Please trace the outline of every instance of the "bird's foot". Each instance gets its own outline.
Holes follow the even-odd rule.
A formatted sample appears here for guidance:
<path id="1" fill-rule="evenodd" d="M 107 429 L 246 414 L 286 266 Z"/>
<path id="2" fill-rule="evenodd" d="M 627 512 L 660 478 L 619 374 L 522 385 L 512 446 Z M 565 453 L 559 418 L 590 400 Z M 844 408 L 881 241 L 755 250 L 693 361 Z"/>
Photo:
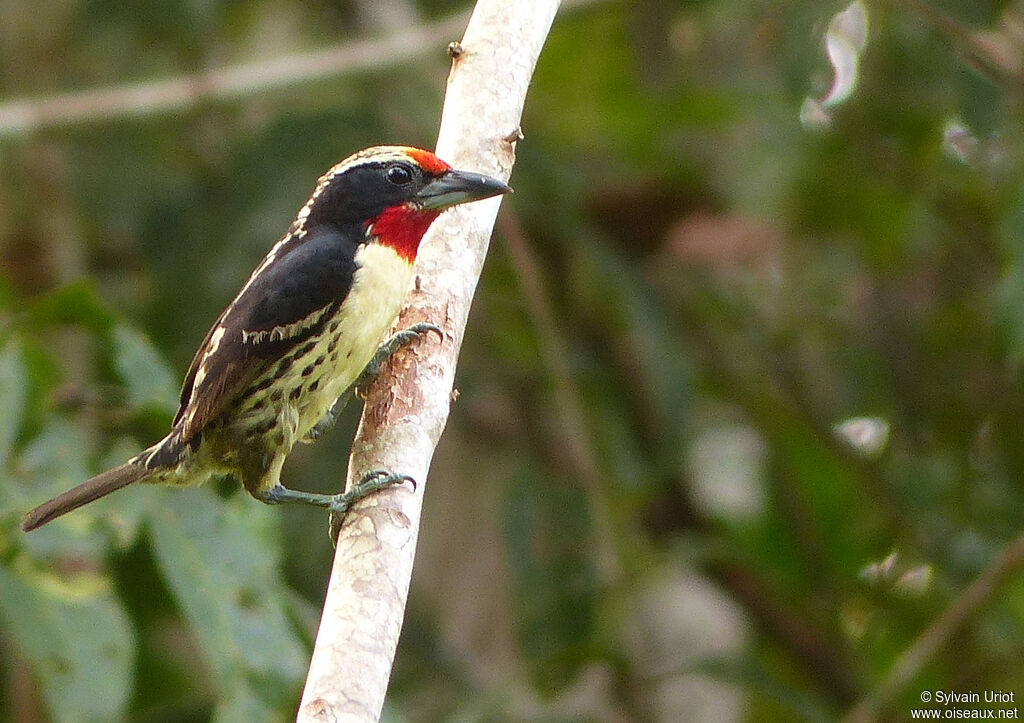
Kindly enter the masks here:
<path id="1" fill-rule="evenodd" d="M 400 348 L 414 340 L 431 332 L 436 333 L 443 342 L 443 332 L 439 327 L 431 323 L 422 322 L 398 331 L 379 346 L 373 357 L 364 369 L 353 385 L 359 395 L 378 375 L 384 363 L 397 352 Z"/>
<path id="2" fill-rule="evenodd" d="M 379 347 L 371 360 L 348 390 L 338 399 L 327 413 L 300 441 L 307 443 L 314 442 L 333 427 L 339 415 L 351 398 L 354 389 L 362 399 L 362 392 L 379 373 L 384 363 L 399 349 L 406 344 L 430 332 L 438 333 L 439 338 L 443 339 L 442 330 L 435 325 L 428 323 L 418 323 L 406 329 L 398 331 Z"/>
<path id="3" fill-rule="evenodd" d="M 408 475 L 391 473 L 385 470 L 374 470 L 363 476 L 358 483 L 343 493 L 333 496 L 328 507 L 330 511 L 329 524 L 329 534 L 332 541 L 336 545 L 339 533 L 346 514 L 354 504 L 370 495 L 393 485 L 403 484 L 407 482 L 411 483 L 415 491 L 416 485 L 415 479 Z"/>

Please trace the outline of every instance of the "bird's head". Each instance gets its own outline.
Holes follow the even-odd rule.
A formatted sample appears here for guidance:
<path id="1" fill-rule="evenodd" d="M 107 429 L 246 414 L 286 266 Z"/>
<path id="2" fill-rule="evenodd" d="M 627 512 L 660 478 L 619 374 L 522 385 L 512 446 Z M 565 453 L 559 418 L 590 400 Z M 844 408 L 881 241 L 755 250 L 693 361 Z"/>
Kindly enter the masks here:
<path id="1" fill-rule="evenodd" d="M 486 175 L 453 169 L 430 151 L 405 146 L 378 146 L 359 151 L 334 166 L 320 178 L 312 195 L 300 212 L 292 231 L 301 236 L 307 229 L 323 224 L 332 224 L 341 227 L 360 227 L 369 239 L 389 246 L 410 262 L 415 259 L 420 241 L 434 219 L 446 208 L 506 193 L 512 190 L 504 182 Z"/>

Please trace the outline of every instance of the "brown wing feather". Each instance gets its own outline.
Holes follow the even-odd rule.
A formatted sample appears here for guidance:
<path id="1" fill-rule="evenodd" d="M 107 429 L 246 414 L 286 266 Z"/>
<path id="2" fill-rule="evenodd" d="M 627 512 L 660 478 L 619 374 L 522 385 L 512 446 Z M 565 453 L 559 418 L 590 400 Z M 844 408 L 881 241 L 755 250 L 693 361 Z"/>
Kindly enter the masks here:
<path id="1" fill-rule="evenodd" d="M 193 395 L 193 387 L 198 370 L 209 349 L 212 338 L 217 329 L 221 326 L 229 309 L 225 309 L 206 335 L 193 358 L 182 384 L 179 399 L 179 408 L 173 420 L 172 426 L 176 426 L 186 413 L 190 401 Z"/>
<path id="2" fill-rule="evenodd" d="M 289 350 L 320 331 L 331 315 L 334 305 L 330 304 L 322 310 L 317 310 L 305 320 L 267 330 L 246 328 L 252 321 L 245 313 L 226 313 L 212 329 L 194 360 L 186 377 L 182 392 L 182 402 L 174 422 L 186 444 L 210 422 L 230 406 L 232 402 L 260 377 L 286 356 Z"/>
<path id="3" fill-rule="evenodd" d="M 190 404 L 181 424 L 182 436 L 183 441 L 188 442 L 211 421 L 217 417 L 242 390 L 250 384 L 264 366 L 258 359 L 219 363 L 211 369 L 210 375 L 197 385 L 193 397 L 194 401 Z"/>
<path id="4" fill-rule="evenodd" d="M 228 408 L 243 391 L 295 346 L 320 333 L 348 294 L 355 274 L 355 250 L 366 239 L 363 233 L 343 233 L 337 229 L 326 227 L 298 236 L 289 234 L 274 247 L 207 335 L 191 364 L 182 389 L 180 407 L 174 422 L 181 431 L 182 441 L 188 443 L 207 424 Z"/>
<path id="5" fill-rule="evenodd" d="M 211 421 L 227 408 L 234 399 L 268 367 L 270 360 L 264 356 L 253 354 L 251 346 L 242 342 L 242 330 L 237 327 L 233 329 L 218 323 L 207 337 L 190 369 L 182 395 L 182 405 L 175 419 L 175 425 L 179 427 L 183 442 L 187 443 Z"/>

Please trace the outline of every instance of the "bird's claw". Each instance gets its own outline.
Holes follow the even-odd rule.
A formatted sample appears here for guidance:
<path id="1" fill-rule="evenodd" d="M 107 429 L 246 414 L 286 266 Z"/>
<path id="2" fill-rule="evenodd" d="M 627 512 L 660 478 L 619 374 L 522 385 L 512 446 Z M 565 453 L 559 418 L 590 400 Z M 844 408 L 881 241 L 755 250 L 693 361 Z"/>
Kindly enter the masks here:
<path id="1" fill-rule="evenodd" d="M 439 341 L 443 341 L 444 337 L 442 329 L 433 323 L 425 322 L 419 322 L 395 333 L 388 342 L 398 337 L 402 339 L 399 346 L 407 342 L 431 332 L 437 334 Z"/>
<path id="2" fill-rule="evenodd" d="M 378 469 L 365 474 L 358 483 L 343 493 L 334 496 L 328 508 L 330 512 L 329 519 L 329 535 L 332 541 L 336 545 L 342 524 L 347 513 L 355 503 L 374 493 L 394 485 L 404 484 L 406 482 L 412 483 L 413 491 L 418 487 L 416 481 L 413 477 L 403 474 L 397 474 L 384 470 Z"/>
<path id="3" fill-rule="evenodd" d="M 437 325 L 426 322 L 419 322 L 396 332 L 379 346 L 372 358 L 353 385 L 357 396 L 365 400 L 363 392 L 370 383 L 379 373 L 382 365 L 402 347 L 412 341 L 431 332 L 436 333 L 441 342 L 444 338 L 443 331 Z"/>

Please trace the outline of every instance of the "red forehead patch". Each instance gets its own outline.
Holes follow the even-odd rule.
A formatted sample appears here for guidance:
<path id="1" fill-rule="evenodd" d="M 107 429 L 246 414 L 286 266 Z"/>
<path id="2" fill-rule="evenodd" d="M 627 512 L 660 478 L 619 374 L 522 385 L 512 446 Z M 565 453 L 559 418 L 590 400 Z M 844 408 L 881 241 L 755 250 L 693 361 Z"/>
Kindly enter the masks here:
<path id="1" fill-rule="evenodd" d="M 431 152 L 423 149 L 413 148 L 409 148 L 404 152 L 413 160 L 425 171 L 432 175 L 439 175 L 451 169 L 450 166 Z"/>

